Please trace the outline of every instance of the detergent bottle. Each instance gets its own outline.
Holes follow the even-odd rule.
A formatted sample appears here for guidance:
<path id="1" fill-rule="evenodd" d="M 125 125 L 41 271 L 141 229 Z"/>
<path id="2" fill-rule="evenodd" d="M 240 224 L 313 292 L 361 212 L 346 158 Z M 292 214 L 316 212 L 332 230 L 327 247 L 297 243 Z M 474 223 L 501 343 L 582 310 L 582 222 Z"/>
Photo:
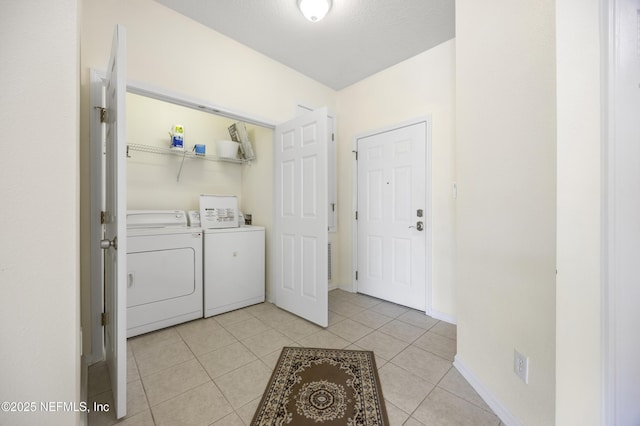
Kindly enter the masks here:
<path id="1" fill-rule="evenodd" d="M 172 129 L 170 133 L 171 139 L 171 149 L 182 150 L 184 149 L 184 126 L 179 124 L 175 124 Z"/>

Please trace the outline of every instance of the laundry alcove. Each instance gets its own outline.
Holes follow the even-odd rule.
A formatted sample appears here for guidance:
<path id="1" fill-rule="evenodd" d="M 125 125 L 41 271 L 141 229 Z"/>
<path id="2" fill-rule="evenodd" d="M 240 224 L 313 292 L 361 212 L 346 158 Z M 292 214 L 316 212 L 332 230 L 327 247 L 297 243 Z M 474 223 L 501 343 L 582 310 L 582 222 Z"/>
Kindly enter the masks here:
<path id="1" fill-rule="evenodd" d="M 148 152 L 129 149 L 127 164 L 127 209 L 198 209 L 199 195 L 203 193 L 218 193 L 238 196 L 243 210 L 252 214 L 253 223 L 265 226 L 268 241 L 273 219 L 273 131 L 275 123 L 246 114 L 234 112 L 202 100 L 175 93 L 149 84 L 129 80 L 126 85 L 126 143 L 152 147 Z M 102 359 L 103 336 L 101 314 L 104 302 L 102 262 L 102 251 L 98 248 L 102 237 L 100 219 L 104 206 L 103 176 L 106 126 L 100 122 L 99 106 L 103 102 L 106 76 L 104 72 L 91 70 L 91 101 L 92 107 L 91 140 L 91 167 L 92 171 L 91 194 L 91 248 L 91 290 L 92 358 Z M 211 159 L 215 160 L 215 148 L 217 139 L 230 139 L 227 127 L 238 120 L 245 123 L 257 157 L 249 163 L 221 161 L 210 161 L 192 156 L 185 158 L 179 153 L 164 155 L 157 152 L 168 152 L 170 141 L 168 132 L 173 124 L 183 124 L 186 128 L 186 150 L 191 149 L 195 143 L 205 144 Z M 267 273 L 267 289 L 271 276 Z M 180 166 L 182 171 L 177 179 Z"/>

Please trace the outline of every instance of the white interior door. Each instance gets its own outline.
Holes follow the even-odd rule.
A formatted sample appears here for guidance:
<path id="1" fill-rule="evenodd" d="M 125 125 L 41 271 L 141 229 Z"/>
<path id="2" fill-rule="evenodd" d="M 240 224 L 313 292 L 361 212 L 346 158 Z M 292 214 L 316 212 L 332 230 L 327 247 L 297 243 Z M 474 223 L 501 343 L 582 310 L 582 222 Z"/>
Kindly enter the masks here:
<path id="1" fill-rule="evenodd" d="M 323 327 L 328 326 L 328 259 L 327 204 L 327 108 L 321 108 L 314 111 L 306 113 L 276 127 L 274 146 L 275 175 L 274 280 L 276 287 L 276 305 Z"/>
<path id="2" fill-rule="evenodd" d="M 125 29 L 118 25 L 115 30 L 111 54 L 107 69 L 106 92 L 106 136 L 105 205 L 105 237 L 101 245 L 105 250 L 105 312 L 106 316 L 105 335 L 105 352 L 112 388 L 116 417 L 120 418 L 126 416 L 126 275 L 127 271 L 126 258 L 126 154 L 125 109 L 126 83 Z"/>
<path id="3" fill-rule="evenodd" d="M 426 195 L 427 182 L 425 178 L 426 158 L 427 122 L 420 122 L 357 139 L 358 166 L 357 193 L 357 290 L 362 293 L 424 311 L 426 307 L 427 252 L 426 248 L 427 236 L 430 231 L 430 221 Z"/>

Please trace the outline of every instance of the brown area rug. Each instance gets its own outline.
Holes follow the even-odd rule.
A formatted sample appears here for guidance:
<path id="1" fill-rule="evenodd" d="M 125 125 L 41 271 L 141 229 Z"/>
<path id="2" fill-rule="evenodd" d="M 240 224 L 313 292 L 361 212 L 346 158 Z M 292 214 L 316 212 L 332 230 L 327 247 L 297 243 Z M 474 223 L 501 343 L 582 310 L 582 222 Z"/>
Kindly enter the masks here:
<path id="1" fill-rule="evenodd" d="M 284 347 L 251 424 L 256 426 L 279 425 L 312 425 L 385 426 L 389 424 L 373 352 L 367 351 Z"/>

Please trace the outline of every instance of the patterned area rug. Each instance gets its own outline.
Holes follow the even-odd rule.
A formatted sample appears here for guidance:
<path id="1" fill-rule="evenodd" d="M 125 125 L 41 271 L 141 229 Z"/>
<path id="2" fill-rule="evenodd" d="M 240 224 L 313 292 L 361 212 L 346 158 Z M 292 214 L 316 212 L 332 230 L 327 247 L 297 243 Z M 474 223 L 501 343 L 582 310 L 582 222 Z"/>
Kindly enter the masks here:
<path id="1" fill-rule="evenodd" d="M 283 350 L 251 424 L 255 426 L 280 425 L 312 425 L 385 426 L 389 424 L 373 352 L 364 351 L 286 347 Z"/>

